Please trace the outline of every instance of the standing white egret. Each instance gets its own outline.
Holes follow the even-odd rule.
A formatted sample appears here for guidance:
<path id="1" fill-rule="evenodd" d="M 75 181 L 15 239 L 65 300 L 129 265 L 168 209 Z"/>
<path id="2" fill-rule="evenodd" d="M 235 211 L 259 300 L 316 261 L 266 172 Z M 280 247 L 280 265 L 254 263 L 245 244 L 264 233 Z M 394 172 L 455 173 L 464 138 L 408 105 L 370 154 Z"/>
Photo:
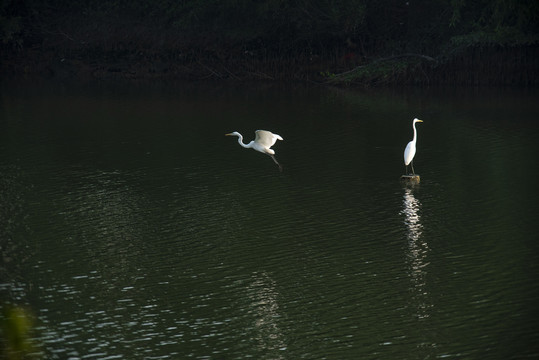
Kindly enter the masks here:
<path id="1" fill-rule="evenodd" d="M 243 136 L 237 131 L 230 133 L 224 135 L 229 136 L 238 136 L 238 142 L 242 147 L 247 148 L 251 148 L 255 150 L 263 153 L 269 155 L 278 166 L 280 171 L 282 171 L 282 167 L 276 159 L 274 155 L 275 151 L 271 149 L 277 140 L 284 140 L 281 136 L 265 130 L 256 130 L 255 133 L 256 136 L 254 141 L 249 142 L 247 145 L 242 142 Z"/>
<path id="2" fill-rule="evenodd" d="M 416 118 L 413 121 L 413 127 L 414 133 L 413 140 L 408 143 L 405 149 L 404 154 L 404 161 L 406 169 L 406 173 L 408 176 L 408 165 L 411 164 L 412 170 L 412 174 L 415 175 L 415 172 L 413 166 L 413 159 L 415 155 L 416 151 L 417 131 L 415 125 L 418 122 L 423 122 L 423 121 Z"/>

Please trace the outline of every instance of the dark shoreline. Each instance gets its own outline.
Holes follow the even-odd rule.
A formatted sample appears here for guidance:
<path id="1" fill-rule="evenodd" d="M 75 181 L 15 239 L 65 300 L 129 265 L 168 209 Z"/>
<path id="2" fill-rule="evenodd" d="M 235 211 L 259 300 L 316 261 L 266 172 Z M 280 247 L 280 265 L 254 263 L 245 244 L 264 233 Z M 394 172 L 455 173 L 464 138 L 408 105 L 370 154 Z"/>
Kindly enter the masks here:
<path id="1" fill-rule="evenodd" d="M 470 85 L 481 86 L 500 85 L 539 86 L 539 45 L 509 47 L 497 46 L 468 48 L 450 58 L 429 61 L 421 58 L 408 60 L 372 61 L 355 59 L 325 58 L 301 55 L 287 58 L 272 57 L 258 58 L 248 53 L 230 53 L 225 56 L 207 52 L 193 51 L 188 56 L 166 52 L 138 53 L 126 55 L 118 52 L 110 51 L 97 56 L 90 51 L 61 51 L 37 49 L 4 52 L 0 68 L 1 79 L 31 78 L 134 79 L 207 80 L 258 81 L 288 81 L 311 82 L 341 86 L 414 85 Z"/>
<path id="2" fill-rule="evenodd" d="M 66 1 L 19 1 L 9 0 L 0 4 L 0 74 L 1 78 L 31 77 L 58 78 L 216 80 L 251 81 L 305 81 L 338 86 L 430 85 L 506 85 L 529 86 L 539 85 L 539 6 L 537 1 L 449 1 L 428 2 L 347 0 L 338 2 L 222 1 L 125 1 L 111 0 L 96 2 L 80 0 Z"/>

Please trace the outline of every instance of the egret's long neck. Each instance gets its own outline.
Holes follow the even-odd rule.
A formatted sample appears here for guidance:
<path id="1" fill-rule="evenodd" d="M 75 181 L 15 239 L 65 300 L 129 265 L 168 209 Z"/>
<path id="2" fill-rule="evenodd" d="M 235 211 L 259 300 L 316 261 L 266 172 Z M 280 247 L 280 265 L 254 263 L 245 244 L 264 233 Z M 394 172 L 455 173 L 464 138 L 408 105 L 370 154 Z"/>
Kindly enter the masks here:
<path id="1" fill-rule="evenodd" d="M 414 121 L 413 128 L 414 132 L 413 141 L 416 142 L 417 136 L 416 125 Z"/>
<path id="2" fill-rule="evenodd" d="M 242 147 L 246 148 L 250 148 L 252 143 L 246 144 L 243 143 L 243 136 L 240 134 L 236 135 L 238 136 L 238 142 Z"/>

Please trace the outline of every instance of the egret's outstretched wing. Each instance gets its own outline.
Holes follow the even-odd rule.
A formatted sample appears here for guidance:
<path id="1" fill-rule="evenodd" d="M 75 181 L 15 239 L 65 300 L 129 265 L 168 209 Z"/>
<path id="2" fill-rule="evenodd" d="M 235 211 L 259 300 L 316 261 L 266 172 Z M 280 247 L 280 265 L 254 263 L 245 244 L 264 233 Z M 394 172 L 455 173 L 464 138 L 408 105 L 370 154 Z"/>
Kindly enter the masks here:
<path id="1" fill-rule="evenodd" d="M 274 145 L 277 140 L 283 140 L 281 136 L 274 134 L 269 131 L 263 130 L 256 130 L 255 133 L 256 134 L 255 141 L 256 142 L 265 147 L 269 148 Z"/>

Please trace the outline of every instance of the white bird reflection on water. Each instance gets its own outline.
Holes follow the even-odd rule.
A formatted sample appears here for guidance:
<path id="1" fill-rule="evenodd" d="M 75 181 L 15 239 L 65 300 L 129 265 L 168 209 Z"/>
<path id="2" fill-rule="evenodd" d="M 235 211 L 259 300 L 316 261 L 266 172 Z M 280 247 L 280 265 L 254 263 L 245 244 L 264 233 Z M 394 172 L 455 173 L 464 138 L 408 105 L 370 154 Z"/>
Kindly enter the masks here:
<path id="1" fill-rule="evenodd" d="M 427 275 L 427 269 L 429 264 L 427 257 L 429 250 L 427 242 L 421 238 L 423 231 L 420 212 L 421 208 L 421 202 L 413 195 L 413 188 L 405 188 L 403 205 L 403 209 L 400 213 L 404 215 L 404 223 L 407 228 L 409 272 L 413 286 L 412 288 L 417 309 L 417 317 L 421 319 L 429 317 L 429 308 L 433 306 L 428 303 L 428 296 L 426 279 Z"/>

